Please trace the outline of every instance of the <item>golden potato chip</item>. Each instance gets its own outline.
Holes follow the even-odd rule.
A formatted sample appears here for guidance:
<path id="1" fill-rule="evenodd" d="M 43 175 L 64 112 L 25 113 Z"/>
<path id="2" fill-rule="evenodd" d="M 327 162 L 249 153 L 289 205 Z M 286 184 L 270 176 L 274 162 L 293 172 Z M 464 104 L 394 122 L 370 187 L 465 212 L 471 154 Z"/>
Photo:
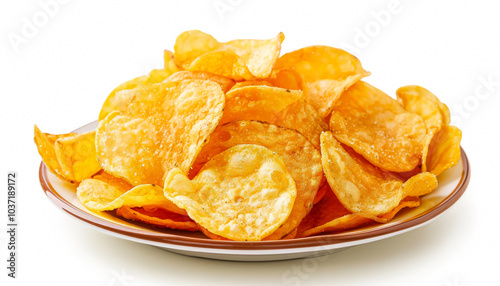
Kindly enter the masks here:
<path id="1" fill-rule="evenodd" d="M 99 120 L 104 119 L 107 115 L 113 111 L 125 111 L 127 107 L 133 100 L 137 93 L 136 89 L 138 86 L 152 84 L 161 82 L 171 75 L 173 73 L 177 71 L 176 69 L 172 69 L 168 70 L 164 69 L 154 69 L 147 75 L 141 76 L 125 82 L 121 84 L 117 87 L 110 93 L 105 101 L 102 106 L 99 116 Z"/>
<path id="2" fill-rule="evenodd" d="M 233 121 L 244 120 L 252 120 L 261 121 L 295 130 L 305 136 L 315 147 L 319 149 L 319 135 L 328 127 L 318 115 L 316 110 L 303 99 L 301 91 L 283 89 L 275 87 L 263 86 L 247 86 L 229 91 L 226 95 L 226 106 L 221 124 Z"/>
<path id="3" fill-rule="evenodd" d="M 409 179 L 405 183 L 390 172 L 385 172 L 369 163 L 367 160 L 350 148 L 344 149 L 340 144 L 333 136 L 331 132 L 324 132 L 321 136 L 321 148 L 323 169 L 328 182 L 330 186 L 339 200 L 346 209 L 355 214 L 372 219 L 376 221 L 381 221 L 377 216 L 387 213 L 394 209 L 407 196 L 419 196 L 430 192 L 437 187 L 437 177 L 430 173 L 421 173 Z"/>
<path id="4" fill-rule="evenodd" d="M 337 140 L 351 147 L 374 165 L 383 169 L 396 172 L 407 172 L 415 168 L 420 162 L 426 134 L 426 128 L 422 119 L 419 115 L 406 111 L 398 102 L 374 87 L 364 82 L 360 81 L 344 92 L 337 102 L 332 112 L 330 120 L 330 129 Z"/>
<path id="5" fill-rule="evenodd" d="M 275 38 L 267 40 L 234 40 L 224 43 L 220 43 L 210 35 L 196 30 L 182 32 L 176 40 L 175 47 L 175 58 L 178 64 L 186 70 L 193 71 L 200 71 L 213 73 L 237 80 L 261 78 L 266 78 L 270 76 L 273 67 L 280 54 L 281 44 L 284 39 L 283 33 L 279 33 Z"/>
<path id="6" fill-rule="evenodd" d="M 77 197 L 81 204 L 87 208 L 94 211 L 107 211 L 116 209 L 125 206 L 132 207 L 154 206 L 161 207 L 167 210 L 171 208 L 172 203 L 168 199 L 164 197 L 162 188 L 158 186 L 149 184 L 136 186 L 124 193 L 122 188 L 97 179 L 84 179 L 77 188 Z"/>
<path id="7" fill-rule="evenodd" d="M 422 154 L 422 171 L 428 171 L 427 164 L 428 153 L 432 140 L 443 126 L 449 124 L 450 120 L 450 112 L 447 106 L 439 100 L 436 96 L 426 89 L 419 86 L 414 85 L 412 86 L 407 86 L 399 88 L 396 93 L 399 101 L 407 111 L 413 112 L 421 116 L 424 120 L 427 127 L 427 133 Z"/>
<path id="8" fill-rule="evenodd" d="M 318 110 L 320 117 L 324 119 L 330 114 L 335 103 L 343 92 L 362 78 L 371 74 L 364 70 L 359 60 L 354 56 L 343 50 L 326 46 L 310 46 L 285 54 L 279 58 L 275 66 L 275 71 L 286 71 L 288 70 L 295 71 L 303 80 L 295 80 L 301 83 L 300 89 L 304 91 L 304 96 L 311 105 Z"/>
<path id="9" fill-rule="evenodd" d="M 55 135 L 46 133 L 42 133 L 39 128 L 35 124 L 34 129 L 34 140 L 37 147 L 39 153 L 43 161 L 49 170 L 60 179 L 66 181 L 73 182 L 72 178 L 67 175 L 62 168 L 58 160 L 55 149 L 55 143 L 57 139 L 62 138 L 72 137 L 78 134 L 74 133 Z"/>
<path id="10" fill-rule="evenodd" d="M 187 174 L 203 144 L 221 119 L 224 106 L 224 94 L 218 83 L 206 80 L 181 80 L 183 81 L 168 82 L 138 87 L 134 100 L 123 113 L 115 111 L 99 122 L 96 138 L 97 155 L 103 169 L 114 176 L 122 178 L 134 185 L 149 184 L 163 185 L 164 179 L 169 170 L 175 167 L 179 168 Z"/>
<path id="11" fill-rule="evenodd" d="M 241 144 L 254 144 L 266 147 L 280 156 L 287 168 L 296 184 L 297 194 L 293 208 L 286 222 L 277 230 L 272 234 L 264 239 L 268 240 L 280 239 L 294 230 L 311 209 L 323 176 L 320 153 L 304 136 L 293 130 L 255 121 L 235 121 L 217 127 L 210 137 L 209 142 L 203 147 L 198 156 L 189 175 L 191 178 L 198 173 L 200 169 L 216 155 L 234 146 Z"/>
<path id="12" fill-rule="evenodd" d="M 202 169 L 192 181 L 179 169 L 174 169 L 168 173 L 165 181 L 164 195 L 181 208 L 185 209 L 190 217 L 200 225 L 215 234 L 232 240 L 247 241 L 254 241 L 261 240 L 275 231 L 286 221 L 292 209 L 297 193 L 295 183 L 282 159 L 267 148 L 251 144 L 241 144 L 230 148 L 212 158 Z"/>
<path id="13" fill-rule="evenodd" d="M 176 81 L 188 79 L 195 79 L 210 80 L 218 83 L 221 87 L 224 93 L 231 89 L 235 84 L 234 80 L 229 78 L 205 72 L 180 71 L 171 75 L 166 79 L 169 81 Z"/>
<path id="14" fill-rule="evenodd" d="M 122 195 L 134 188 L 134 186 L 122 179 L 117 178 L 103 171 L 101 171 L 96 175 L 91 178 L 105 183 L 111 186 L 108 190 L 115 190 L 108 193 L 114 194 L 118 194 Z M 162 204 L 161 206 L 166 210 L 180 215 L 187 216 L 187 214 L 184 209 L 179 208 L 174 204 L 170 201 L 166 199 L 161 199 Z M 107 200 L 108 202 L 117 198 L 119 198 L 115 196 L 110 196 Z"/>
<path id="15" fill-rule="evenodd" d="M 460 159 L 461 153 L 460 144 L 462 133 L 460 129 L 454 126 L 446 125 L 441 128 L 441 129 L 433 138 L 430 144 L 426 162 L 426 167 L 427 171 L 437 176 L 441 174 L 444 171 L 456 165 Z"/>
<path id="16" fill-rule="evenodd" d="M 351 229 L 373 222 L 373 220 L 364 217 L 357 214 L 353 214 L 346 209 L 340 202 L 327 184 L 326 192 L 323 200 L 314 206 L 313 210 L 304 219 L 300 225 L 298 230 L 297 237 L 306 237 L 325 232 L 336 232 Z M 402 209 L 406 207 L 415 207 L 419 206 L 420 202 L 419 198 L 408 196 L 402 200 L 398 206 L 389 212 L 378 216 L 378 221 L 386 223 L 390 220 Z"/>
<path id="17" fill-rule="evenodd" d="M 116 210 L 116 214 L 130 220 L 142 222 L 160 227 L 183 230 L 194 231 L 199 230 L 197 224 L 187 216 L 174 213 L 159 207 L 155 206 L 151 206 L 137 207 L 133 208 L 126 206 L 122 206 Z"/>
<path id="18" fill-rule="evenodd" d="M 68 137 L 60 138 L 54 142 L 54 146 L 57 159 L 66 177 L 71 179 L 73 181 L 80 182 L 84 179 L 89 178 L 100 170 L 101 170 L 96 154 L 95 137 L 96 132 L 94 131 L 89 132 Z"/>

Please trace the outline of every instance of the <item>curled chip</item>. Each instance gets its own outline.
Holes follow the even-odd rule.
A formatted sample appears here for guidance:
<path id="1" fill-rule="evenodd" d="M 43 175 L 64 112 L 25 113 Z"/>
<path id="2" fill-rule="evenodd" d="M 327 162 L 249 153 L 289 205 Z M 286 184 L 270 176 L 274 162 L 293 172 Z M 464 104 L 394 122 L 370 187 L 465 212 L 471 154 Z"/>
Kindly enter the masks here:
<path id="1" fill-rule="evenodd" d="M 245 241 L 256 241 L 261 240 L 275 231 L 286 221 L 292 209 L 297 193 L 295 183 L 282 159 L 267 148 L 261 146 L 249 144 L 241 144 L 228 149 L 212 158 L 202 169 L 191 182 L 181 169 L 174 169 L 168 173 L 164 186 L 164 195 L 181 208 L 185 209 L 190 217 L 200 225 L 212 233 L 232 240 Z"/>
<path id="2" fill-rule="evenodd" d="M 332 112 L 330 120 L 330 129 L 337 140 L 351 147 L 374 165 L 386 170 L 396 172 L 407 172 L 415 168 L 420 162 L 426 134 L 426 127 L 422 119 L 419 115 L 406 111 L 398 102 L 374 87 L 364 82 L 360 81 L 344 92 L 337 102 Z"/>
<path id="3" fill-rule="evenodd" d="M 55 141 L 60 138 L 71 137 L 76 135 L 78 133 L 73 133 L 57 135 L 50 134 L 46 133 L 42 133 L 39 128 L 35 124 L 34 129 L 34 140 L 37 147 L 39 153 L 43 161 L 50 171 L 59 178 L 66 181 L 72 181 L 71 178 L 65 177 L 62 169 L 55 152 Z"/>
<path id="4" fill-rule="evenodd" d="M 305 237 L 325 232 L 336 232 L 355 228 L 374 221 L 372 220 L 357 214 L 353 214 L 344 207 L 337 198 L 327 184 L 326 188 L 327 190 L 323 198 L 303 220 L 299 227 L 297 237 Z M 406 207 L 416 207 L 420 205 L 420 201 L 418 197 L 408 196 L 402 200 L 398 206 L 389 212 L 378 216 L 378 222 L 387 222 L 393 218 L 400 210 Z"/>
<path id="5" fill-rule="evenodd" d="M 362 78 L 371 74 L 363 69 L 360 61 L 354 56 L 343 50 L 326 46 L 310 46 L 286 54 L 280 57 L 275 66 L 275 71 L 295 71 L 302 79 L 298 81 L 306 99 L 311 105 L 317 109 L 321 118 L 326 118 L 331 112 L 335 103 L 343 92 Z M 286 77 L 286 74 L 282 74 L 279 78 L 283 81 Z"/>
<path id="6" fill-rule="evenodd" d="M 164 209 L 156 206 L 151 206 L 137 207 L 133 208 L 126 206 L 122 206 L 116 210 L 116 214 L 130 220 L 142 222 L 160 227 L 164 227 L 172 229 L 186 230 L 191 231 L 195 231 L 199 230 L 197 224 L 186 215 L 181 215 Z"/>
<path id="7" fill-rule="evenodd" d="M 89 178 L 101 169 L 96 157 L 95 138 L 95 131 L 93 131 L 81 134 L 73 133 L 59 135 L 55 135 L 41 132 L 35 124 L 34 134 L 35 133 L 34 139 L 40 154 L 44 162 L 51 172 L 61 179 L 70 182 L 79 182 L 84 179 Z"/>
<path id="8" fill-rule="evenodd" d="M 226 92 L 232 88 L 235 84 L 234 80 L 226 77 L 221 76 L 214 74 L 203 72 L 180 71 L 171 75 L 166 79 L 169 81 L 176 81 L 188 79 L 195 79 L 210 80 L 215 82 L 219 84 L 224 92 Z"/>
<path id="9" fill-rule="evenodd" d="M 273 67 L 280 54 L 281 48 L 281 44 L 284 39 L 283 33 L 279 33 L 276 37 L 268 40 L 234 40 L 224 43 L 220 43 L 210 35 L 196 30 L 182 32 L 177 38 L 174 49 L 176 61 L 184 70 L 209 72 L 231 78 L 236 80 L 262 78 L 266 78 L 270 76 Z"/>
<path id="10" fill-rule="evenodd" d="M 265 86 L 246 86 L 229 91 L 226 95 L 226 106 L 221 124 L 233 121 L 244 120 L 252 120 L 261 121 L 295 130 L 305 136 L 315 147 L 319 149 L 319 135 L 328 127 L 318 115 L 316 110 L 303 99 L 301 91 Z"/>
<path id="11" fill-rule="evenodd" d="M 458 163 L 461 154 L 460 145 L 462 134 L 461 130 L 455 126 L 445 125 L 441 129 L 433 138 L 429 146 L 429 151 L 427 155 L 426 166 L 427 171 L 437 176 L 446 170 L 454 166 Z"/>
<path id="12" fill-rule="evenodd" d="M 404 182 L 390 172 L 385 172 L 369 163 L 368 161 L 348 147 L 343 148 L 330 132 L 326 132 L 321 135 L 321 148 L 323 169 L 328 182 L 333 191 L 339 200 L 346 209 L 355 214 L 372 219 L 376 221 L 383 222 L 378 216 L 389 212 L 398 206 L 401 201 L 408 196 L 419 196 L 429 193 L 437 187 L 437 181 L 436 176 L 430 173 L 421 173 Z"/>
<path id="13" fill-rule="evenodd" d="M 280 239 L 294 230 L 311 209 L 318 189 L 322 180 L 323 175 L 321 163 L 321 156 L 318 150 L 303 136 L 296 131 L 269 124 L 253 121 L 235 121 L 217 127 L 210 137 L 209 143 L 202 148 L 190 173 L 190 177 L 194 177 L 205 164 L 218 154 L 234 146 L 241 144 L 255 144 L 265 147 L 279 155 L 285 164 L 296 185 L 297 194 L 293 208 L 286 222 L 277 230 L 265 239 Z"/>
<path id="14" fill-rule="evenodd" d="M 101 170 L 96 154 L 95 137 L 96 131 L 92 131 L 87 133 L 61 138 L 55 141 L 55 151 L 57 158 L 65 176 L 77 182 L 81 182 L 84 179 L 89 178 L 100 170 Z"/>
<path id="15" fill-rule="evenodd" d="M 113 111 L 124 111 L 131 102 L 136 94 L 135 88 L 141 85 L 153 84 L 161 82 L 171 75 L 179 70 L 175 63 L 172 52 L 165 50 L 164 53 L 164 69 L 154 69 L 147 75 L 141 76 L 125 82 L 116 87 L 108 96 L 102 106 L 99 116 L 99 120 L 104 119 L 107 115 Z"/>
<path id="16" fill-rule="evenodd" d="M 81 204 L 87 208 L 94 211 L 107 211 L 116 209 L 123 206 L 134 207 L 152 206 L 161 207 L 170 211 L 186 215 L 186 213 L 164 197 L 162 188 L 158 186 L 149 184 L 137 186 L 130 189 L 125 189 L 126 183 L 115 183 L 111 181 L 100 180 L 97 176 L 95 178 L 83 180 L 77 188 L 77 197 Z"/>
<path id="17" fill-rule="evenodd" d="M 96 138 L 97 155 L 103 169 L 114 176 L 122 178 L 134 185 L 149 184 L 163 185 L 164 178 L 170 169 L 177 167 L 187 174 L 203 144 L 221 119 L 224 106 L 224 93 L 218 84 L 212 81 L 204 80 L 181 80 L 183 81 L 167 82 L 139 87 L 134 100 L 123 113 L 115 111 L 99 122 Z"/>

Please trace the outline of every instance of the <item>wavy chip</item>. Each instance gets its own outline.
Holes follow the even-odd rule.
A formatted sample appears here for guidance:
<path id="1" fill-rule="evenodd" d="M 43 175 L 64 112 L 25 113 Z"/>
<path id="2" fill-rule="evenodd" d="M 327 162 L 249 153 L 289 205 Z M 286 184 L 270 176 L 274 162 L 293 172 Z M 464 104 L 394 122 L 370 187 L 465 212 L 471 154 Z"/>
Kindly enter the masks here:
<path id="1" fill-rule="evenodd" d="M 437 187 L 437 181 L 436 176 L 430 173 L 421 173 L 404 182 L 390 172 L 385 172 L 370 163 L 352 149 L 347 147 L 345 150 L 333 136 L 331 132 L 326 132 L 321 135 L 321 144 L 322 162 L 325 175 L 330 186 L 339 200 L 346 209 L 355 214 L 381 222 L 383 222 L 378 216 L 389 212 L 398 206 L 403 199 L 408 196 L 419 196 L 430 192 Z"/>
<path id="2" fill-rule="evenodd" d="M 279 33 L 276 37 L 266 40 L 234 40 L 224 43 L 220 43 L 210 35 L 197 30 L 182 32 L 177 38 L 174 49 L 177 63 L 186 70 L 193 71 L 200 71 L 213 73 L 237 80 L 261 78 L 266 78 L 270 76 L 273 67 L 280 54 L 281 48 L 281 44 L 284 39 L 283 33 Z"/>
<path id="3" fill-rule="evenodd" d="M 294 71 L 303 79 L 298 79 L 294 76 L 290 74 L 281 74 L 282 83 L 285 75 L 292 76 L 289 80 L 283 82 L 293 82 L 293 76 L 300 87 L 304 92 L 304 96 L 311 105 L 318 110 L 320 117 L 324 119 L 328 117 L 332 110 L 335 103 L 343 92 L 362 78 L 371 74 L 364 70 L 359 60 L 351 54 L 343 50 L 326 46 L 310 46 L 286 54 L 280 57 L 275 66 L 275 71 Z"/>
<path id="4" fill-rule="evenodd" d="M 427 171 L 437 176 L 441 174 L 444 171 L 454 166 L 459 162 L 461 154 L 460 144 L 462 133 L 460 129 L 454 126 L 446 125 L 441 128 L 441 129 L 433 138 L 430 144 L 426 162 L 426 167 Z"/>
<path id="5" fill-rule="evenodd" d="M 122 206 L 116 210 L 116 214 L 130 220 L 142 222 L 155 226 L 173 229 L 192 231 L 197 231 L 199 229 L 196 223 L 187 216 L 178 214 L 164 209 L 156 206 L 148 206 L 138 207 L 132 208 L 128 206 Z"/>
<path id="6" fill-rule="evenodd" d="M 285 164 L 296 185 L 297 194 L 293 208 L 286 222 L 277 230 L 265 239 L 267 240 L 280 239 L 294 230 L 311 209 L 323 176 L 320 153 L 306 138 L 296 131 L 273 125 L 254 121 L 235 121 L 217 127 L 210 137 L 209 142 L 201 150 L 190 173 L 190 178 L 194 177 L 205 164 L 218 154 L 234 146 L 241 144 L 255 144 L 265 147 L 279 155 Z"/>
<path id="7" fill-rule="evenodd" d="M 198 153 L 208 137 L 216 127 L 221 118 L 224 107 L 224 94 L 219 84 L 206 80 L 181 80 L 183 81 L 167 82 L 139 87 L 134 100 L 123 113 L 115 111 L 99 122 L 96 138 L 97 154 L 102 167 L 105 171 L 113 175 L 124 179 L 133 185 L 152 184 L 163 186 L 164 178 L 169 170 L 177 167 L 187 174 Z"/>
<path id="8" fill-rule="evenodd" d="M 374 87 L 364 82 L 360 81 L 344 92 L 337 102 L 332 112 L 330 120 L 330 129 L 337 140 L 351 147 L 374 165 L 383 169 L 396 172 L 407 172 L 415 168 L 420 162 L 425 141 L 426 127 L 422 119 L 419 115 L 406 111 L 398 102 Z"/>
<path id="9" fill-rule="evenodd" d="M 166 178 L 164 192 L 165 196 L 181 208 L 185 209 L 190 217 L 200 225 L 212 233 L 232 240 L 247 241 L 256 241 L 261 240 L 275 231 L 286 221 L 292 209 L 297 193 L 295 183 L 282 159 L 267 148 L 261 146 L 249 144 L 242 144 L 230 148 L 212 158 L 202 169 L 192 181 L 179 169 L 175 169 L 169 172 Z"/>
<path id="10" fill-rule="evenodd" d="M 226 95 L 226 106 L 221 124 L 233 121 L 246 120 L 252 120 L 261 121 L 295 130 L 305 136 L 315 147 L 319 149 L 319 135 L 328 127 L 318 115 L 316 110 L 303 99 L 301 91 L 289 90 L 281 88 L 265 86 L 246 86 L 229 91 Z"/>

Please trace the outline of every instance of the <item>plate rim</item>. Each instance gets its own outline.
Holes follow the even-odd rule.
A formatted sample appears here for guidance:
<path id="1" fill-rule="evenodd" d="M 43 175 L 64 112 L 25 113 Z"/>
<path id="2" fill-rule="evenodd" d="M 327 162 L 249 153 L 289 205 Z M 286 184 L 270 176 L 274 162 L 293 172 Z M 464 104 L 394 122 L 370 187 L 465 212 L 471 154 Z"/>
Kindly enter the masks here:
<path id="1" fill-rule="evenodd" d="M 93 215 L 78 208 L 59 194 L 52 185 L 48 177 L 48 169 L 42 160 L 39 169 L 39 180 L 45 194 L 53 204 L 66 213 L 75 218 L 111 235 L 138 242 L 163 247 L 172 247 L 176 249 L 183 249 L 188 246 L 190 250 L 213 250 L 208 252 L 219 253 L 223 250 L 233 251 L 238 250 L 257 255 L 263 255 L 262 251 L 277 250 L 284 250 L 296 252 L 305 252 L 307 248 L 314 248 L 318 247 L 332 249 L 355 245 L 378 240 L 391 236 L 403 233 L 424 225 L 436 219 L 458 201 L 465 191 L 469 183 L 471 173 L 469 159 L 461 146 L 461 156 L 463 168 L 460 180 L 451 193 L 438 204 L 416 216 L 392 225 L 370 229 L 359 233 L 343 233 L 323 234 L 309 237 L 286 240 L 248 242 L 244 241 L 235 241 L 215 240 L 204 238 L 199 238 L 161 232 L 151 232 L 116 224 Z M 96 123 L 92 122 L 76 130 L 81 130 Z"/>

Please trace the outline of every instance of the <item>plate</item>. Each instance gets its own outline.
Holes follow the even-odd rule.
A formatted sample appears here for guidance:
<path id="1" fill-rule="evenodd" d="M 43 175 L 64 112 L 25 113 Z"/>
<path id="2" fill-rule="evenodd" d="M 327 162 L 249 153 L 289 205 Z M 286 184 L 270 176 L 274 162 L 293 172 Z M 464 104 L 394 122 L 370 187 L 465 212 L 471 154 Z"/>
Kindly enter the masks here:
<path id="1" fill-rule="evenodd" d="M 368 243 L 395 236 L 423 226 L 433 221 L 447 211 L 451 206 L 455 204 L 465 191 L 470 178 L 470 166 L 465 152 L 461 148 L 461 158 L 457 166 L 446 171 L 438 177 L 439 181 L 439 187 L 431 193 L 421 197 L 421 204 L 418 208 L 405 209 L 399 212 L 395 218 L 386 224 L 378 224 L 334 234 L 325 234 L 311 237 L 277 241 L 242 242 L 238 241 L 222 241 L 209 239 L 199 232 L 192 232 L 157 228 L 139 223 L 132 223 L 106 212 L 94 212 L 86 209 L 78 200 L 76 196 L 76 184 L 70 184 L 59 179 L 49 171 L 45 164 L 41 163 L 39 171 L 40 183 L 46 195 L 57 207 L 77 220 L 102 232 L 120 238 L 161 248 L 173 252 L 185 255 L 214 259 L 240 261 L 267 261 L 291 259 L 324 255 L 340 251 L 349 247 Z M 80 133 L 92 130 L 97 127 L 97 120 L 73 131 Z"/>

